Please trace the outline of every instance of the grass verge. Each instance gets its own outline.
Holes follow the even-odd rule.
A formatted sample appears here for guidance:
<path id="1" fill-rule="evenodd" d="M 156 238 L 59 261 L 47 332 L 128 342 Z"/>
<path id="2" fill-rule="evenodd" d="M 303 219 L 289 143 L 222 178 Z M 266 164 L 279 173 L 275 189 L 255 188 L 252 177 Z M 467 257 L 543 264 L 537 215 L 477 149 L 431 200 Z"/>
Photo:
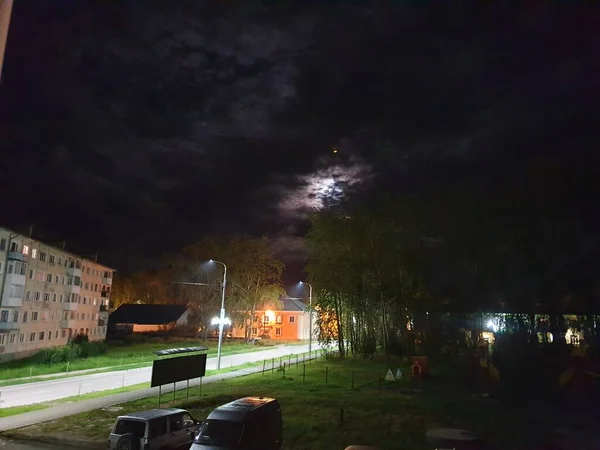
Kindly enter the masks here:
<path id="1" fill-rule="evenodd" d="M 72 373 L 74 372 L 56 374 L 56 376 L 46 376 L 30 377 L 18 379 L 10 379 L 6 381 L 0 381 L 0 387 L 19 385 L 31 383 L 48 381 L 60 379 L 81 377 L 79 376 L 86 375 L 119 371 L 128 370 L 151 366 L 153 360 L 148 360 L 147 362 L 107 367 L 103 367 L 96 370 L 90 370 L 83 373 Z M 267 350 L 271 347 L 266 346 L 258 347 L 246 346 L 248 347 L 236 349 L 225 348 L 222 353 L 222 357 L 225 357 L 237 354 Z M 214 352 L 212 354 L 208 352 L 209 357 L 217 356 Z"/>
<path id="2" fill-rule="evenodd" d="M 216 342 L 206 342 L 199 340 L 173 340 L 168 342 L 149 342 L 133 344 L 110 344 L 107 353 L 66 363 L 54 364 L 43 364 L 35 354 L 31 357 L 18 360 L 5 362 L 0 365 L 0 386 L 13 385 L 66 377 L 67 375 L 50 378 L 46 377 L 38 378 L 43 375 L 62 374 L 85 370 L 90 370 L 94 373 L 127 369 L 149 366 L 155 358 L 154 351 L 185 346 L 202 346 L 210 348 L 206 353 L 210 356 L 215 356 L 217 352 Z M 257 346 L 236 342 L 224 342 L 223 351 L 224 356 L 254 351 L 266 350 L 277 345 L 290 344 L 286 342 L 269 341 Z"/>
<path id="3" fill-rule="evenodd" d="M 401 362 L 350 360 L 329 360 L 293 366 L 286 371 L 269 372 L 209 384 L 203 387 L 202 395 L 186 399 L 184 390 L 177 393 L 175 404 L 188 409 L 197 419 L 204 419 L 213 408 L 233 399 L 249 395 L 273 396 L 279 399 L 284 413 L 284 445 L 287 450 L 322 449 L 342 449 L 351 444 L 374 445 L 382 449 L 388 448 L 417 450 L 430 448 L 425 439 L 427 429 L 437 427 L 455 427 L 469 429 L 488 438 L 504 449 L 527 448 L 527 442 L 546 430 L 545 414 L 536 407 L 536 413 L 520 404 L 513 406 L 480 399 L 473 384 L 462 383 L 451 377 L 439 377 L 433 380 L 402 380 L 394 382 L 378 382 L 390 366 L 395 369 Z M 60 437 L 72 442 L 85 443 L 86 447 L 104 448 L 109 430 L 118 415 L 156 407 L 157 397 L 151 397 L 113 407 L 93 411 L 11 432 L 10 436 L 25 439 L 37 436 Z"/>

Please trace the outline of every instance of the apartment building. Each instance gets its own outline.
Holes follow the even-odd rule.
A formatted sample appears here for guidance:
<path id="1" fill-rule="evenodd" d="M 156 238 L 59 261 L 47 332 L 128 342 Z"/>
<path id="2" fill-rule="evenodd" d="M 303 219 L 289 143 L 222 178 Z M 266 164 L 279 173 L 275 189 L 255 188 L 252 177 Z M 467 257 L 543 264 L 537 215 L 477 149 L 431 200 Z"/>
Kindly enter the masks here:
<path id="1" fill-rule="evenodd" d="M 0 76 L 1 78 L 4 57 L 7 40 L 10 21 L 13 3 L 13 0 L 0 0 Z"/>
<path id="2" fill-rule="evenodd" d="M 109 300 L 114 270 L 101 264 L 4 228 L 0 228 L 0 331 L 0 361 L 28 356 L 41 349 L 65 344 L 76 335 L 87 335 L 90 340 L 103 340 L 106 336 Z"/>

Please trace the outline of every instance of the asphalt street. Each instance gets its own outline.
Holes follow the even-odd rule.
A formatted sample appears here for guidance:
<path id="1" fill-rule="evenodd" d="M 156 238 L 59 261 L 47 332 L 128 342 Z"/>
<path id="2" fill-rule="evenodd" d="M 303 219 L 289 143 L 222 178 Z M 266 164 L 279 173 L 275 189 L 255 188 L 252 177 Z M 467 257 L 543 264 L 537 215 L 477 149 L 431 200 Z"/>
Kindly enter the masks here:
<path id="1" fill-rule="evenodd" d="M 0 407 L 4 408 L 46 402 L 85 394 L 113 389 L 150 382 L 152 366 L 141 368 L 85 375 L 75 377 L 9 386 L 0 388 Z M 272 359 L 294 354 L 308 352 L 308 345 L 298 345 L 296 346 L 282 346 L 264 350 L 221 357 L 221 368 L 233 367 L 248 363 Z M 216 369 L 216 356 L 207 359 L 207 371 Z M 318 348 L 315 344 L 314 349 Z"/>

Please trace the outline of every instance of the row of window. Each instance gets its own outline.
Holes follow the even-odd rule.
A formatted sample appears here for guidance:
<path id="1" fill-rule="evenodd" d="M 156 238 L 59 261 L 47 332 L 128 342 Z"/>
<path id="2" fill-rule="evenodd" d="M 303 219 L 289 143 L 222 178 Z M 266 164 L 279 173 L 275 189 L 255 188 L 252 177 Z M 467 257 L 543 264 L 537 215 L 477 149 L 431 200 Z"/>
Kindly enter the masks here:
<path id="1" fill-rule="evenodd" d="M 271 323 L 270 317 L 268 315 L 264 315 L 263 318 L 263 323 L 267 324 Z M 282 316 L 278 315 L 275 320 L 274 323 L 278 324 L 282 324 L 283 323 Z M 289 323 L 295 323 L 295 316 L 289 316 Z M 260 320 L 260 316 L 256 315 L 255 317 L 255 321 L 259 322 Z"/>
<path id="2" fill-rule="evenodd" d="M 86 305 L 92 305 L 94 306 L 99 305 L 107 307 L 109 303 L 109 299 L 100 299 L 90 298 L 72 293 L 64 294 L 59 294 L 47 292 L 41 293 L 43 292 L 37 291 L 33 292 L 28 290 L 25 294 L 25 301 L 40 301 L 43 293 L 43 298 L 45 302 L 55 302 L 64 303 L 76 303 Z M 11 287 L 11 296 L 22 298 L 22 294 L 23 286 L 13 285 Z"/>
<path id="3" fill-rule="evenodd" d="M 277 336 L 281 336 L 282 334 L 282 328 L 275 328 L 275 335 Z M 258 335 L 259 333 L 259 329 L 257 328 L 252 328 L 252 335 Z"/>
<path id="4" fill-rule="evenodd" d="M 49 321 L 54 321 L 57 313 L 50 311 L 42 311 L 41 314 L 37 311 L 23 311 L 22 323 L 33 322 L 37 322 L 40 318 L 42 322 Z M 99 317 L 99 313 L 92 313 L 69 311 L 64 311 L 62 315 L 62 320 L 89 320 L 96 321 Z M 8 323 L 9 322 L 19 322 L 19 316 L 20 312 L 16 310 L 12 311 L 12 316 L 10 310 L 0 310 L 0 322 Z"/>
<path id="5" fill-rule="evenodd" d="M 40 261 L 53 265 L 81 269 L 85 274 L 96 276 L 101 276 L 107 278 L 112 278 L 112 271 L 103 271 L 82 265 L 80 261 L 72 258 L 63 258 L 44 251 L 29 247 L 28 245 L 23 245 L 22 250 L 17 242 L 11 242 L 10 251 L 13 252 L 22 252 L 23 255 L 29 256 L 33 259 L 39 258 Z M 7 241 L 4 237 L 0 241 L 0 251 L 4 251 L 6 249 Z"/>
<path id="6" fill-rule="evenodd" d="M 67 337 L 67 332 L 66 328 L 61 330 L 54 330 L 34 332 L 28 333 L 28 342 L 51 340 L 55 340 L 61 338 L 63 339 Z M 0 334 L 0 346 L 15 344 L 17 340 L 17 333 L 10 334 Z M 104 336 L 107 327 L 95 327 L 91 329 L 91 336 Z M 76 334 L 84 334 L 89 336 L 90 330 L 89 328 L 81 328 L 78 333 L 76 329 L 72 331 L 71 335 Z M 19 343 L 25 343 L 25 333 L 19 333 Z"/>
<path id="7" fill-rule="evenodd" d="M 34 269 L 30 268 L 28 272 L 28 278 L 39 282 L 52 283 L 60 285 L 72 285 L 79 286 L 88 291 L 101 292 L 101 296 L 108 296 L 110 292 L 110 286 L 96 283 L 87 282 L 83 282 L 79 276 L 60 276 L 56 274 L 49 273 L 39 270 L 36 272 Z M 7 269 L 7 273 L 10 274 L 25 275 L 27 272 L 27 264 L 16 261 L 9 261 Z"/>

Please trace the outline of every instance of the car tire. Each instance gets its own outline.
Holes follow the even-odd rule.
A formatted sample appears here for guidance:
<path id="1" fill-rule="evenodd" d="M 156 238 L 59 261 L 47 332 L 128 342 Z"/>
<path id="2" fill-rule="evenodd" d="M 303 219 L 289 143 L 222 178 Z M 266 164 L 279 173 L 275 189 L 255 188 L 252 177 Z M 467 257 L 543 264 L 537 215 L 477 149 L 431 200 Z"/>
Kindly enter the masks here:
<path id="1" fill-rule="evenodd" d="M 139 439 L 136 439 L 132 433 L 126 433 L 119 438 L 116 444 L 116 450 L 140 450 Z"/>

